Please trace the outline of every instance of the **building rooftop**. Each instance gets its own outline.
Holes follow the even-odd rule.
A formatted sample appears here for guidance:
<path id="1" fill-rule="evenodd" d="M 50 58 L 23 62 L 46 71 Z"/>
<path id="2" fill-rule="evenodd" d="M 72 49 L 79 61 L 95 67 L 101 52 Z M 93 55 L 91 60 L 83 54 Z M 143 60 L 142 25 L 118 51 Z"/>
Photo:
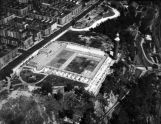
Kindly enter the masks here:
<path id="1" fill-rule="evenodd" d="M 42 3 L 48 4 L 52 4 L 53 2 L 53 0 L 43 0 Z"/>
<path id="2" fill-rule="evenodd" d="M 26 22 L 25 18 L 21 17 L 15 17 L 12 21 L 16 22 L 14 23 L 18 23 L 22 24 L 26 23 L 25 20 Z"/>
<path id="3" fill-rule="evenodd" d="M 15 1 L 11 2 L 8 6 L 8 8 L 15 9 L 19 10 L 22 9 L 26 8 L 28 5 L 28 4 L 21 3 Z"/>
<path id="4" fill-rule="evenodd" d="M 59 13 L 56 9 L 52 8 L 42 8 L 44 7 L 40 8 L 40 10 L 36 11 L 37 10 L 32 10 L 31 13 L 40 15 L 45 16 L 52 17 L 56 17 L 58 14 Z"/>
<path id="5" fill-rule="evenodd" d="M 0 11 L 0 20 L 13 15 L 15 14 L 10 14 L 12 13 L 2 11 L 1 13 Z"/>
<path id="6" fill-rule="evenodd" d="M 17 23 L 24 26 L 22 27 L 24 28 L 18 28 L 18 27 L 13 30 L 18 30 L 19 29 L 21 31 L 25 30 L 26 31 L 28 29 L 37 30 L 38 31 L 43 30 L 47 28 L 52 24 L 56 22 L 56 20 L 49 20 L 51 19 L 47 20 L 43 20 L 35 19 L 28 17 L 23 18 L 19 17 L 17 17 L 12 21 L 16 24 Z"/>
<path id="7" fill-rule="evenodd" d="M 12 27 L 12 25 L 8 24 L 2 24 L 4 25 L 0 25 L 0 30 L 6 30 Z"/>
<path id="8" fill-rule="evenodd" d="M 65 7 L 66 5 L 66 9 L 70 10 L 74 8 L 75 8 L 76 4 L 72 2 L 68 3 L 66 3 Z"/>
<path id="9" fill-rule="evenodd" d="M 0 36 L 0 39 L 4 39 L 2 38 L 7 39 L 13 41 L 19 41 L 19 39 L 12 37 L 7 36 L 3 37 L 5 36 Z"/>
<path id="10" fill-rule="evenodd" d="M 15 46 L 9 45 L 4 44 L 0 43 L 0 58 L 4 56 L 16 48 Z"/>
<path id="11" fill-rule="evenodd" d="M 45 21 L 42 20 L 34 19 L 27 24 L 29 24 L 28 27 L 29 29 L 42 30 L 46 29 L 49 25 L 50 26 L 49 22 L 48 22 L 44 20 Z"/>
<path id="12" fill-rule="evenodd" d="M 62 18 L 67 15 L 71 13 L 71 11 L 69 10 L 64 10 L 63 12 L 59 14 L 59 18 Z"/>
<path id="13" fill-rule="evenodd" d="M 27 32 L 27 29 L 23 28 L 21 28 L 14 26 L 10 26 L 12 27 L 8 28 L 8 30 L 21 33 L 26 32 Z"/>

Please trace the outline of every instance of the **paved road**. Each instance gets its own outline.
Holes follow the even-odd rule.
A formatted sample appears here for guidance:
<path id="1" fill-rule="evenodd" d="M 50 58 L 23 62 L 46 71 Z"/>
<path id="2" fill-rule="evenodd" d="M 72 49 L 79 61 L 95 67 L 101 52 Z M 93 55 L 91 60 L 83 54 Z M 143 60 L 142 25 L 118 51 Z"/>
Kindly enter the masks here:
<path id="1" fill-rule="evenodd" d="M 154 65 L 154 64 L 158 66 L 160 66 L 160 64 L 153 62 L 152 61 L 147 58 L 149 57 L 147 57 L 143 47 L 143 44 L 145 41 L 143 37 L 140 43 L 141 49 L 144 56 L 144 57 L 149 64 Z"/>
<path id="2" fill-rule="evenodd" d="M 65 25 L 59 30 L 53 33 L 53 34 L 46 38 L 42 41 L 25 52 L 13 61 L 11 62 L 5 67 L 1 70 L 0 71 L 0 80 L 4 79 L 5 77 L 10 75 L 12 73 L 12 69 L 15 67 L 24 60 L 35 51 L 38 49 L 40 49 L 42 47 L 51 40 L 58 35 L 67 29 L 72 25 L 72 21 L 70 22 Z M 81 18 L 87 14 L 87 13 L 93 9 L 94 9 L 95 6 L 101 3 L 101 0 L 100 0 L 94 4 L 79 15 L 76 18 L 75 16 L 75 21 L 79 20 Z"/>

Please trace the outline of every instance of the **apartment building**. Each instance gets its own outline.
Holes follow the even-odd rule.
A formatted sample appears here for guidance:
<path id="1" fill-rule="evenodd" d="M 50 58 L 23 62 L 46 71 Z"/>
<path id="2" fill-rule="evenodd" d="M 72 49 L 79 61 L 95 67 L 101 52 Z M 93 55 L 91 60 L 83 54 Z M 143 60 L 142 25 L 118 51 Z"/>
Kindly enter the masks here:
<path id="1" fill-rule="evenodd" d="M 74 17 L 80 14 L 82 10 L 82 5 L 80 4 L 76 4 L 76 2 L 70 1 L 65 1 L 64 3 L 60 4 L 58 4 L 54 6 L 53 7 L 57 8 L 60 12 L 59 16 L 58 17 L 58 24 L 62 25 L 67 23 L 71 21 L 73 18 Z"/>
<path id="2" fill-rule="evenodd" d="M 8 12 L 2 12 L 0 15 L 0 25 L 2 25 L 7 23 L 13 19 L 14 17 L 15 19 L 15 15 Z"/>
<path id="3" fill-rule="evenodd" d="M 52 33 L 51 31 L 51 27 L 48 23 L 42 24 L 44 22 L 45 21 L 41 21 L 42 23 L 40 23 L 43 25 L 41 25 L 40 29 L 43 37 L 47 37 L 48 36 Z"/>
<path id="4" fill-rule="evenodd" d="M 6 24 L 2 24 L 4 25 L 0 25 L 0 36 L 6 37 L 8 35 L 6 33 L 8 29 L 12 27 L 13 26 Z"/>
<path id="5" fill-rule="evenodd" d="M 28 24 L 27 29 L 31 30 L 35 33 L 37 33 L 33 35 L 37 37 L 34 37 L 40 39 L 40 38 L 48 36 L 52 33 L 51 26 L 49 23 L 44 20 L 34 19 L 30 18 L 30 20 L 28 20 Z"/>
<path id="6" fill-rule="evenodd" d="M 31 0 L 17 0 L 17 2 L 22 3 L 27 3 Z"/>
<path id="7" fill-rule="evenodd" d="M 29 35 L 25 37 L 26 38 L 21 39 L 21 45 L 20 45 L 22 49 L 27 49 L 31 47 L 34 43 L 33 40 L 33 36 Z"/>
<path id="8" fill-rule="evenodd" d="M 6 33 L 6 36 L 15 38 L 20 40 L 24 38 L 28 35 L 28 31 L 24 28 L 14 27 L 16 26 L 11 26 L 11 27 L 7 29 L 5 33 Z"/>
<path id="9" fill-rule="evenodd" d="M 31 29 L 28 29 L 30 33 L 31 31 L 31 35 L 33 36 L 33 42 L 38 42 L 42 40 L 42 35 L 41 31 L 34 28 L 29 28 Z"/>
<path id="10" fill-rule="evenodd" d="M 60 14 L 58 20 L 57 19 L 58 23 L 58 24 L 63 25 L 71 21 L 73 16 L 72 17 L 72 12 L 70 11 L 64 11 L 64 12 Z"/>
<path id="11" fill-rule="evenodd" d="M 41 28 L 40 29 L 42 33 L 43 36 L 47 36 L 53 33 L 57 28 L 57 19 L 59 15 L 59 13 L 56 9 L 48 8 L 42 8 L 38 11 L 34 10 L 30 12 L 29 17 L 34 19 L 37 20 L 37 23 L 40 23 Z"/>
<path id="12" fill-rule="evenodd" d="M 29 16 L 36 19 L 43 20 L 54 20 L 52 21 L 56 20 L 59 14 L 59 13 L 56 9 L 50 8 L 46 8 L 42 7 L 41 9 L 37 11 L 38 10 L 34 10 L 30 11 Z"/>
<path id="13" fill-rule="evenodd" d="M 43 5 L 47 4 L 45 5 L 51 5 L 49 6 L 60 4 L 65 1 L 63 0 L 41 0 L 41 3 L 46 3 Z"/>
<path id="14" fill-rule="evenodd" d="M 2 36 L 2 42 L 8 44 L 13 45 L 13 44 L 21 47 L 26 49 L 33 44 L 33 37 L 27 29 L 14 26 L 14 25 L 10 26 L 6 26 L 6 28 L 3 28 L 0 32 L 0 36 Z"/>
<path id="15" fill-rule="evenodd" d="M 7 10 L 11 13 L 15 14 L 15 15 L 24 17 L 24 16 L 28 15 L 28 13 L 31 9 L 32 11 L 32 4 L 28 4 L 15 2 L 13 2 L 8 5 Z"/>
<path id="16" fill-rule="evenodd" d="M 38 41 L 40 41 L 42 38 L 41 33 L 42 32 L 38 30 L 40 29 L 35 29 L 35 27 L 34 29 L 35 25 L 29 26 L 33 20 L 33 19 L 26 17 L 25 18 L 21 17 L 16 17 L 12 20 L 12 24 L 16 27 L 20 29 L 26 29 L 26 33 L 27 31 L 29 35 L 32 35 L 33 41 L 33 42 Z M 30 27 L 32 28 L 27 28 Z"/>
<path id="17" fill-rule="evenodd" d="M 0 69 L 2 69 L 4 67 L 16 57 L 18 52 L 18 47 L 10 45 L 8 45 L 0 43 Z"/>
<path id="18" fill-rule="evenodd" d="M 9 37 L 5 37 L 1 36 L 0 39 L 0 43 L 1 43 L 14 46 L 19 46 L 19 45 L 21 41 L 15 38 Z"/>
<path id="19" fill-rule="evenodd" d="M 82 11 L 82 5 L 80 4 L 81 5 L 76 5 L 72 10 L 72 15 L 75 16 L 79 15 Z"/>

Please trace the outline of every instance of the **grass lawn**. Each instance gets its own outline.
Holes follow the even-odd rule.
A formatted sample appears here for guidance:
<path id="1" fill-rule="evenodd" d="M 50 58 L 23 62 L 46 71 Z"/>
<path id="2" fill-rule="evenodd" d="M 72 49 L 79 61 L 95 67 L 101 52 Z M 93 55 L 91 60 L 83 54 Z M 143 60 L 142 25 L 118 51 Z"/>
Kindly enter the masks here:
<path id="1" fill-rule="evenodd" d="M 20 73 L 20 75 L 22 79 L 23 80 L 28 83 L 35 83 L 39 81 L 44 78 L 44 75 L 42 74 L 33 73 L 31 70 L 22 70 Z"/>
<path id="2" fill-rule="evenodd" d="M 75 23 L 76 24 L 72 26 L 74 27 L 72 28 L 81 29 L 92 26 L 95 22 L 103 18 L 109 17 L 114 15 L 115 14 L 111 8 L 106 5 L 101 6 L 100 4 L 98 7 L 97 7 L 87 14 L 82 18 Z"/>
<path id="3" fill-rule="evenodd" d="M 83 45 L 88 46 L 95 48 L 98 48 L 104 51 L 108 51 L 112 50 L 113 46 L 114 47 L 113 43 L 112 43 L 110 38 L 104 35 L 92 32 L 81 32 L 73 31 L 69 31 L 67 32 L 57 40 L 62 41 L 66 41 L 76 43 Z"/>
<path id="4" fill-rule="evenodd" d="M 99 62 L 95 60 L 90 59 L 83 57 L 77 57 L 67 66 L 66 70 L 69 71 L 80 74 L 83 72 L 85 71 L 83 70 L 87 70 L 91 72 L 92 72 L 98 64 Z"/>
<path id="5" fill-rule="evenodd" d="M 66 50 L 64 50 L 60 52 L 48 65 L 53 67 L 58 68 L 64 64 L 74 53 L 74 52 Z"/>

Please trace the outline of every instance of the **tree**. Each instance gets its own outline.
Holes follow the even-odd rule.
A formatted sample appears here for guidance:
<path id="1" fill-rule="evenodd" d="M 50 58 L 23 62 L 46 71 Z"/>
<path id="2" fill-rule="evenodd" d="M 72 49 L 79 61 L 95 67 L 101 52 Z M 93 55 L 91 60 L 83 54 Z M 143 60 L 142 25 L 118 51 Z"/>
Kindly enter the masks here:
<path id="1" fill-rule="evenodd" d="M 101 120 L 94 114 L 94 106 L 91 106 L 91 108 L 87 109 L 83 115 L 83 117 L 80 123 L 81 124 L 96 124 L 100 123 Z"/>
<path id="2" fill-rule="evenodd" d="M 43 84 L 40 90 L 41 91 L 43 95 L 48 95 L 49 93 L 52 94 L 52 84 L 50 82 L 47 82 L 43 83 Z"/>
<path id="3" fill-rule="evenodd" d="M 63 110 L 63 104 L 55 99 L 53 94 L 50 96 L 46 96 L 40 97 L 40 102 L 44 104 L 42 105 L 44 105 L 46 109 L 46 112 L 51 118 L 53 111 L 57 119 L 59 116 L 59 112 Z"/>
<path id="4" fill-rule="evenodd" d="M 76 99 L 76 94 L 72 93 L 74 92 L 69 92 L 65 94 L 64 95 L 64 100 L 63 104 L 64 102 L 64 107 L 66 110 L 73 109 L 75 108 L 78 103 L 79 105 L 79 102 L 77 98 Z"/>
<path id="5" fill-rule="evenodd" d="M 71 91 L 74 87 L 71 83 L 72 82 L 68 82 L 65 87 L 64 89 L 66 93 L 67 92 Z"/>
<path id="6" fill-rule="evenodd" d="M 160 96 L 160 95 L 159 91 L 157 94 L 157 88 L 160 87 L 161 87 L 159 81 L 160 83 L 160 79 L 158 79 L 155 73 L 151 73 L 151 74 L 146 75 L 143 77 L 139 79 L 138 78 L 137 84 L 139 84 L 134 86 L 130 93 L 125 100 L 123 104 L 123 107 L 128 114 L 130 119 L 131 120 L 135 120 L 135 122 L 140 123 L 146 120 L 147 117 L 151 116 L 155 117 L 157 113 L 158 110 L 156 108 L 158 99 L 161 97 L 157 98 L 157 96 Z"/>
<path id="7" fill-rule="evenodd" d="M 57 94 L 54 94 L 54 98 L 58 101 L 62 99 L 63 97 L 63 95 L 59 90 Z"/>
<path id="8" fill-rule="evenodd" d="M 72 110 L 64 110 L 66 116 L 71 119 L 73 118 L 74 111 Z"/>
<path id="9" fill-rule="evenodd" d="M 0 120 L 5 123 L 8 124 L 44 124 L 42 123 L 47 120 L 44 120 L 45 117 L 43 115 L 44 111 L 42 109 L 35 101 L 32 97 L 21 96 L 15 99 L 9 99 L 3 106 L 0 111 Z M 41 110 L 41 114 L 40 112 Z"/>

